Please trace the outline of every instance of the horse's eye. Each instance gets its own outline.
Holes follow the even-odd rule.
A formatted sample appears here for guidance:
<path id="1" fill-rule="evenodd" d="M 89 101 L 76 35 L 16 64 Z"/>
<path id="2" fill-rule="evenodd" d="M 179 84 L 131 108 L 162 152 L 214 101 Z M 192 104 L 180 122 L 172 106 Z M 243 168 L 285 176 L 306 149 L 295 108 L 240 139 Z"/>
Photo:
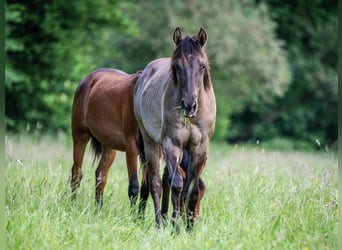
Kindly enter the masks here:
<path id="1" fill-rule="evenodd" d="M 206 66 L 205 64 L 200 64 L 200 71 L 203 72 L 205 70 Z"/>

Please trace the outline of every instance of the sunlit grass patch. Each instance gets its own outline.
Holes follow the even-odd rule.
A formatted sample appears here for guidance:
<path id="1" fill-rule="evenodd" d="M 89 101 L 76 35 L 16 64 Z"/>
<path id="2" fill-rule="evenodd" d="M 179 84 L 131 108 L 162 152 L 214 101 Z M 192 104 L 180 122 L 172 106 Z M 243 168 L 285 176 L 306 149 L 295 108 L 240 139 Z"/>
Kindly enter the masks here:
<path id="1" fill-rule="evenodd" d="M 179 235 L 172 234 L 172 226 L 168 225 L 160 230 L 155 228 L 152 200 L 148 201 L 145 221 L 137 219 L 136 213 L 130 209 L 130 204 L 127 194 L 128 178 L 123 154 L 119 153 L 115 162 L 110 171 L 104 197 L 104 205 L 101 211 L 97 211 L 94 202 L 95 168 L 92 164 L 92 155 L 87 150 L 83 170 L 84 176 L 75 202 L 71 202 L 69 183 L 69 179 L 72 162 L 72 149 L 65 142 L 46 138 L 35 142 L 29 138 L 6 137 L 6 155 L 7 163 L 5 175 L 6 182 L 5 213 L 6 236 L 8 249 L 95 249 L 99 248 L 108 249 L 337 249 L 337 227 L 338 205 L 337 180 L 337 155 L 326 153 L 276 152 L 258 148 L 231 147 L 224 145 L 212 144 L 203 177 L 207 188 L 206 193 L 201 203 L 200 219 L 191 233 L 186 232 L 183 222 Z"/>

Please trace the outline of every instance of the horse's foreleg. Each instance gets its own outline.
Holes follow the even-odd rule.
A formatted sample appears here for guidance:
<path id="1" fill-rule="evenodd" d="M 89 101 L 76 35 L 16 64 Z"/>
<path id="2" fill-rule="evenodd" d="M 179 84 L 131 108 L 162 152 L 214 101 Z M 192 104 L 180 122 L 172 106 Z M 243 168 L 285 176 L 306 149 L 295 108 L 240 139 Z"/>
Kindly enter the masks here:
<path id="1" fill-rule="evenodd" d="M 150 165 L 149 161 L 148 164 L 149 170 L 148 174 L 150 179 L 150 190 L 152 198 L 154 203 L 155 217 L 156 224 L 159 228 L 162 222 L 162 218 L 160 208 L 160 202 L 162 187 L 162 182 L 160 177 L 159 168 L 159 157 L 157 160 L 158 162 L 155 162 Z"/>
<path id="2" fill-rule="evenodd" d="M 199 192 L 197 201 L 194 212 L 194 219 L 199 218 L 200 206 L 200 202 L 204 195 L 205 191 L 205 185 L 202 179 L 203 178 L 199 178 Z"/>
<path id="3" fill-rule="evenodd" d="M 172 143 L 172 140 L 165 140 L 163 147 L 164 147 L 164 151 L 165 159 L 168 171 L 168 181 L 171 188 L 171 199 L 173 207 L 172 218 L 172 222 L 174 226 L 178 227 L 178 222 L 180 217 L 180 213 L 181 199 L 183 188 L 183 177 L 180 172 L 179 165 L 180 165 L 181 153 L 182 153 L 181 149 Z"/>
<path id="4" fill-rule="evenodd" d="M 200 206 L 200 202 L 204 195 L 205 191 L 205 185 L 201 177 L 200 179 L 199 177 L 198 184 L 197 186 L 195 183 L 189 198 L 188 209 L 188 215 L 187 213 L 188 219 L 188 227 L 189 229 L 193 226 L 195 221 L 199 218 Z"/>
<path id="5" fill-rule="evenodd" d="M 206 151 L 203 151 L 203 153 L 198 155 L 194 154 L 193 161 L 192 173 L 193 179 L 193 186 L 189 197 L 187 215 L 187 219 L 188 229 L 191 229 L 193 227 L 194 223 L 199 216 L 200 206 L 200 202 L 203 197 L 205 190 L 205 186 L 203 181 L 200 177 L 206 163 Z"/>
<path id="6" fill-rule="evenodd" d="M 145 157 L 145 162 L 143 168 L 143 178 L 141 191 L 141 195 L 139 207 L 140 214 L 145 208 L 148 195 L 147 190 L 149 190 L 151 194 L 153 200 L 155 213 L 155 219 L 157 227 L 161 226 L 162 218 L 160 208 L 160 200 L 162 188 L 162 183 L 160 175 L 159 165 L 160 157 L 160 146 L 147 136 L 144 136 L 144 131 L 141 131 L 143 137 Z"/>
<path id="7" fill-rule="evenodd" d="M 139 185 L 137 173 L 137 167 L 138 149 L 134 147 L 129 148 L 131 149 L 127 149 L 126 154 L 126 161 L 128 173 L 129 182 L 128 189 L 128 195 L 131 202 L 131 207 L 135 206 L 137 199 L 139 191 Z"/>
<path id="8" fill-rule="evenodd" d="M 96 183 L 95 187 L 96 191 L 95 198 L 96 203 L 98 206 L 98 208 L 101 208 L 103 204 L 103 194 L 105 185 L 106 185 L 108 173 L 109 169 L 115 158 L 116 152 L 116 151 L 109 148 L 104 148 L 101 157 L 101 159 L 95 173 Z"/>
<path id="9" fill-rule="evenodd" d="M 87 143 L 89 140 L 89 135 L 87 134 L 82 134 L 84 135 L 77 136 L 73 135 L 73 165 L 71 171 L 71 177 L 70 182 L 72 193 L 72 198 L 75 199 L 76 197 L 76 191 L 79 186 L 83 175 L 82 174 L 82 164 L 85 150 Z"/>
<path id="10" fill-rule="evenodd" d="M 200 196 L 199 179 L 195 180 L 197 179 L 195 177 L 194 183 L 189 199 L 188 203 L 187 218 L 187 224 L 188 229 L 191 229 L 193 227 L 194 223 L 197 218 L 198 214 L 196 214 L 196 209 L 198 213 L 199 211 L 199 204 Z"/>

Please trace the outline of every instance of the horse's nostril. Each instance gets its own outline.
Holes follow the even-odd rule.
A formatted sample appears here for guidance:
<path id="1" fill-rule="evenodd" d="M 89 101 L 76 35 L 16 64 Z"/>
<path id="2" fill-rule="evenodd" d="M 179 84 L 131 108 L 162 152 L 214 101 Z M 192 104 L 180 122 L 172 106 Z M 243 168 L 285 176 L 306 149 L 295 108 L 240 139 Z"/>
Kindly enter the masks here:
<path id="1" fill-rule="evenodd" d="M 182 109 L 187 110 L 187 107 L 184 100 L 182 100 L 181 103 Z"/>
<path id="2" fill-rule="evenodd" d="M 191 113 L 195 112 L 197 105 L 197 103 L 195 102 L 190 105 L 187 105 L 185 101 L 183 99 L 181 102 L 182 109 L 186 111 L 187 112 Z"/>
<path id="3" fill-rule="evenodd" d="M 197 104 L 195 101 L 191 106 L 191 110 L 193 113 L 196 109 Z"/>

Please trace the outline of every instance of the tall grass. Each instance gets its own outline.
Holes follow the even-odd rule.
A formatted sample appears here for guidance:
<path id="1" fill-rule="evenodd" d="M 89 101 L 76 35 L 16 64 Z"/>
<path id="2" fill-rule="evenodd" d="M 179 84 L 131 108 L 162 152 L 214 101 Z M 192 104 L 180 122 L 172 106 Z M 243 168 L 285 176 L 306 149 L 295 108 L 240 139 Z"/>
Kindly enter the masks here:
<path id="1" fill-rule="evenodd" d="M 145 220 L 139 220 L 131 209 L 127 194 L 128 178 L 123 154 L 119 153 L 115 162 L 110 171 L 104 197 L 104 205 L 101 211 L 96 212 L 94 202 L 95 167 L 92 167 L 91 153 L 87 150 L 83 170 L 84 175 L 76 202 L 70 200 L 69 176 L 72 163 L 72 149 L 65 139 L 55 140 L 50 138 L 34 139 L 27 137 L 7 136 L 5 140 L 7 165 L 5 174 L 6 182 L 5 212 L 6 242 L 8 249 L 337 249 L 337 219 L 338 215 L 337 192 L 337 156 L 329 153 L 272 152 L 263 150 L 261 146 L 257 148 L 230 147 L 222 144 L 212 144 L 203 178 L 208 188 L 201 204 L 201 218 L 191 233 L 186 232 L 183 224 L 178 235 L 172 234 L 171 224 L 161 229 L 156 229 L 154 225 L 154 214 L 151 198 L 148 203 Z"/>

